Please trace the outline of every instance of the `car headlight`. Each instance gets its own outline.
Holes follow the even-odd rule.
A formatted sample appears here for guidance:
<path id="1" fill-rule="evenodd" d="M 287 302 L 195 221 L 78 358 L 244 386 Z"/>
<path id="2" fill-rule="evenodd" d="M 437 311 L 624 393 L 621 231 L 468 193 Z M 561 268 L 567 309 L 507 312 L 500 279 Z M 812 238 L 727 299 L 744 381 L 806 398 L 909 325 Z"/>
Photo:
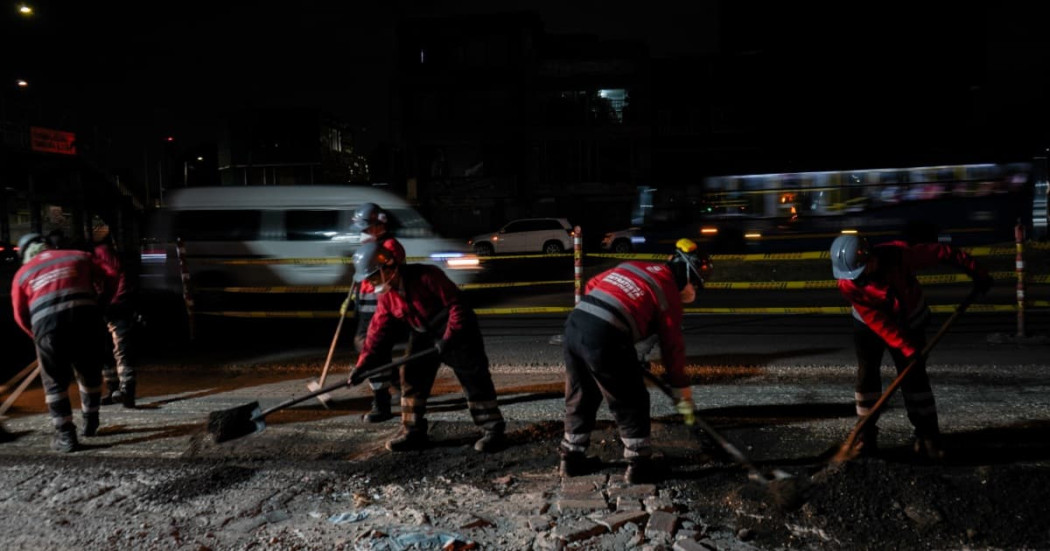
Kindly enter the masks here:
<path id="1" fill-rule="evenodd" d="M 480 265 L 480 261 L 476 255 L 463 253 L 434 253 L 430 255 L 430 259 L 437 263 L 443 264 L 450 269 L 475 269 Z"/>

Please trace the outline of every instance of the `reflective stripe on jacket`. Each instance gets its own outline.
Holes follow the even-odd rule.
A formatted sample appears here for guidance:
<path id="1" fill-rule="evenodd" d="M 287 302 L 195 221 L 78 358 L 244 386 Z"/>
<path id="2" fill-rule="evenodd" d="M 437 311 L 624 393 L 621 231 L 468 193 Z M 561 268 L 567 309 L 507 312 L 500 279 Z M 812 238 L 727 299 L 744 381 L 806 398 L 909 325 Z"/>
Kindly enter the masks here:
<path id="1" fill-rule="evenodd" d="M 971 256 L 959 249 L 939 243 L 926 243 L 911 245 L 898 241 L 878 245 L 872 248 L 872 255 L 876 260 L 877 266 L 873 272 L 855 280 L 838 279 L 838 287 L 843 295 L 852 305 L 854 317 L 863 322 L 886 341 L 889 346 L 898 349 L 908 357 L 919 351 L 906 338 L 907 331 L 918 327 L 930 316 L 921 287 L 915 275 L 915 271 L 932 267 L 940 263 L 950 263 L 960 267 L 972 277 L 984 277 L 986 273 Z"/>
<path id="2" fill-rule="evenodd" d="M 46 250 L 35 256 L 18 270 L 12 281 L 11 297 L 15 320 L 24 331 L 31 336 L 44 334 L 54 329 L 60 319 L 72 317 L 72 310 L 79 308 L 98 308 L 98 289 L 102 289 L 107 296 L 112 297 L 118 284 L 117 273 L 88 253 L 74 250 Z"/>
<path id="3" fill-rule="evenodd" d="M 665 264 L 628 261 L 597 275 L 588 281 L 584 296 L 576 309 L 597 317 L 619 328 L 636 343 L 652 335 L 658 335 L 663 360 L 671 385 L 677 388 L 689 385 L 685 372 L 685 357 L 681 326 L 683 313 L 680 293 L 672 273 Z"/>

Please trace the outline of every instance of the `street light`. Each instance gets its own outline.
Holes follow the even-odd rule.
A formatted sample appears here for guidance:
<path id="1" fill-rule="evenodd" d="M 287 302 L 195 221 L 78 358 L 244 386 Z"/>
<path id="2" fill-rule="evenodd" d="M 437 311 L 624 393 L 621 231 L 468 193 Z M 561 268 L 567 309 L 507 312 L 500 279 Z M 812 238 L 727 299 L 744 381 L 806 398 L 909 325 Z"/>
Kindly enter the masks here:
<path id="1" fill-rule="evenodd" d="M 19 88 L 27 88 L 29 84 L 26 80 L 22 79 L 18 79 L 17 78 L 16 83 Z"/>
<path id="2" fill-rule="evenodd" d="M 28 5 L 23 3 L 18 6 L 18 10 L 21 15 L 25 17 L 33 16 L 34 12 L 32 7 Z"/>

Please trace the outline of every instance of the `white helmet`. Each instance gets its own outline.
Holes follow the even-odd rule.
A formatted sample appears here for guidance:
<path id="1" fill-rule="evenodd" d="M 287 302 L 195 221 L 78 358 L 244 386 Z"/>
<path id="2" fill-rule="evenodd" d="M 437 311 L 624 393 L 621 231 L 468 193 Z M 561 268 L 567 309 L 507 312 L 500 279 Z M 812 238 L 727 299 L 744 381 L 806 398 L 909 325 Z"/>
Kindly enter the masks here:
<path id="1" fill-rule="evenodd" d="M 846 279 L 853 280 L 859 277 L 865 271 L 870 254 L 870 248 L 866 239 L 853 235 L 841 235 L 833 241 L 830 250 L 834 278 L 839 279 Z"/>

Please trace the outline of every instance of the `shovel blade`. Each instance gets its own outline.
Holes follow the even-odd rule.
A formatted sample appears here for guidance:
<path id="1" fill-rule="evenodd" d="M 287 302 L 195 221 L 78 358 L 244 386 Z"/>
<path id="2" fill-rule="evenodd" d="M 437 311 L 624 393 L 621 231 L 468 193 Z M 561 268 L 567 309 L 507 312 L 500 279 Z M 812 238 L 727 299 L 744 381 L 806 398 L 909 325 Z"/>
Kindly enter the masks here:
<path id="1" fill-rule="evenodd" d="M 324 393 L 316 396 L 316 397 L 327 410 L 328 406 L 328 402 L 331 397 L 329 393 Z M 321 384 L 315 381 L 310 381 L 312 382 L 307 383 L 307 387 L 311 392 L 315 392 L 323 388 Z"/>
<path id="2" fill-rule="evenodd" d="M 261 411 L 258 402 L 248 404 L 225 410 L 210 413 L 207 424 L 207 429 L 217 443 L 235 439 L 265 430 L 265 419 L 260 415 Z"/>

